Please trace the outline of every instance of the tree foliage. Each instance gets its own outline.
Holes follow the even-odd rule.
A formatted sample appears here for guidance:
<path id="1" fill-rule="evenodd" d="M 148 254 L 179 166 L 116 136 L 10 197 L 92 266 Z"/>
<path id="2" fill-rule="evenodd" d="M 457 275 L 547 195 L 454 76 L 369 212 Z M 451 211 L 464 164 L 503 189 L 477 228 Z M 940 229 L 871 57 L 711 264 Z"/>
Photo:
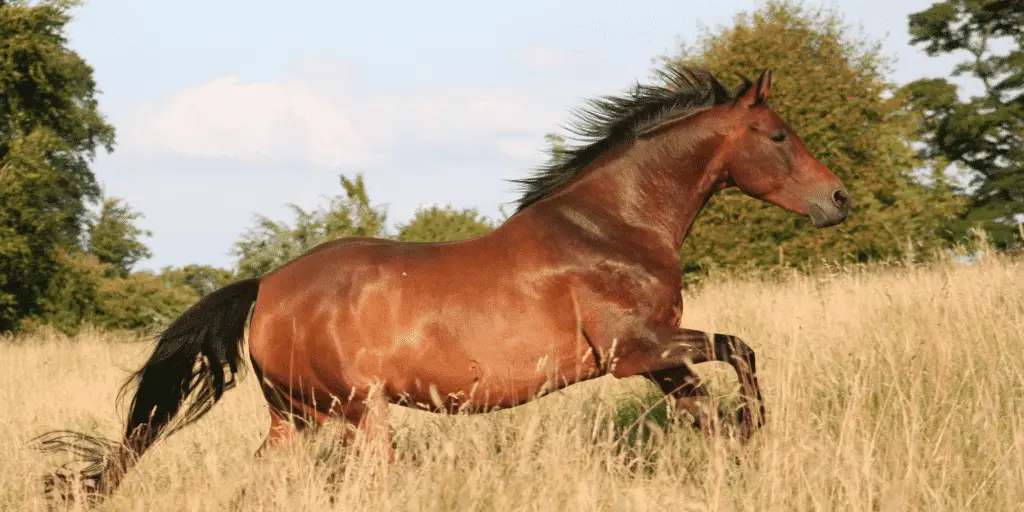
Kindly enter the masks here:
<path id="1" fill-rule="evenodd" d="M 868 259 L 902 255 L 909 249 L 923 253 L 935 246 L 935 235 L 955 213 L 959 205 L 944 180 L 936 179 L 926 186 L 914 178 L 915 171 L 925 166 L 911 147 L 916 120 L 893 94 L 895 86 L 885 80 L 886 62 L 879 54 L 879 45 L 853 36 L 836 13 L 823 9 L 812 9 L 784 0 L 770 0 L 754 13 L 739 13 L 733 26 L 705 32 L 695 44 L 683 47 L 678 55 L 663 58 L 665 65 L 700 64 L 724 78 L 737 73 L 751 74 L 770 67 L 775 78 L 769 103 L 800 135 L 811 151 L 849 186 L 855 207 L 845 224 L 819 231 L 806 219 L 729 189 L 713 198 L 702 213 L 681 253 L 684 269 L 697 272 L 715 266 L 728 268 L 746 265 L 795 265 L 820 260 Z"/>
<path id="2" fill-rule="evenodd" d="M 347 236 L 372 237 L 384 236 L 386 231 L 386 213 L 381 209 L 371 206 L 361 173 L 353 180 L 343 176 L 339 177 L 346 194 L 330 197 L 328 208 L 320 208 L 308 212 L 293 203 L 288 205 L 295 215 L 294 225 L 290 227 L 287 223 L 274 221 L 262 215 L 257 215 L 253 226 L 244 233 L 241 240 L 235 243 L 232 252 L 238 259 L 237 275 L 241 278 L 261 276 L 326 241 Z"/>
<path id="3" fill-rule="evenodd" d="M 456 209 L 449 204 L 443 207 L 433 206 L 426 208 L 420 208 L 409 222 L 398 226 L 397 240 L 415 242 L 438 242 L 462 240 L 482 236 L 492 231 L 494 227 L 491 222 L 474 208 Z"/>
<path id="4" fill-rule="evenodd" d="M 21 319 L 42 313 L 48 292 L 56 290 L 55 282 L 65 273 L 69 256 L 78 252 L 88 204 L 100 198 L 100 190 L 89 165 L 99 146 L 111 151 L 114 140 L 114 130 L 97 110 L 97 92 L 91 69 L 80 56 L 68 48 L 64 31 L 73 2 L 44 0 L 40 2 L 14 1 L 0 2 L 0 332 L 14 329 Z"/>
<path id="5" fill-rule="evenodd" d="M 944 78 L 924 78 L 905 85 L 904 92 L 923 115 L 920 131 L 926 141 L 925 156 L 940 157 L 968 172 L 966 183 L 958 189 L 969 199 L 968 207 L 954 225 L 955 234 L 963 236 L 970 227 L 980 227 L 988 232 L 996 246 L 1002 248 L 1022 244 L 1015 225 L 1024 220 L 1024 7 L 1019 0 L 948 0 L 935 3 L 929 8 L 908 16 L 912 44 L 921 45 L 930 56 L 965 52 L 968 57 L 951 71 L 953 76 L 970 75 L 982 83 L 982 94 L 962 101 L 957 86 Z"/>
<path id="6" fill-rule="evenodd" d="M 167 325 L 199 299 L 192 288 L 181 286 L 176 287 L 168 285 L 163 277 L 150 271 L 135 271 L 125 278 L 104 279 L 99 281 L 100 285 L 98 292 L 96 317 L 90 319 L 86 319 L 88 323 L 104 329 L 127 329 L 138 330 L 151 329 Z"/>
<path id="7" fill-rule="evenodd" d="M 58 272 L 61 261 L 57 250 L 65 239 L 66 213 L 53 208 L 51 199 L 62 194 L 59 175 L 47 165 L 45 153 L 59 144 L 55 138 L 43 132 L 36 132 L 27 136 L 11 141 L 0 163 L 0 332 L 13 329 L 21 317 L 40 312 L 40 299 Z"/>
<path id="8" fill-rule="evenodd" d="M 133 211 L 131 207 L 118 198 L 111 198 L 103 202 L 100 212 L 91 216 L 87 224 L 88 235 L 87 250 L 98 258 L 100 262 L 108 265 L 110 274 L 122 277 L 127 277 L 136 263 L 141 260 L 152 256 L 151 250 L 140 240 L 144 236 L 152 236 L 151 232 L 139 228 L 134 223 L 143 215 Z"/>
<path id="9" fill-rule="evenodd" d="M 39 314 L 21 320 L 20 330 L 29 330 L 46 324 L 69 335 L 86 325 L 104 329 L 142 330 L 164 325 L 172 320 L 199 298 L 191 288 L 180 286 L 169 286 L 162 277 L 148 271 L 134 272 L 123 278 L 111 272 L 112 266 L 101 262 L 95 255 L 87 253 L 70 253 L 58 248 L 59 271 L 40 298 L 41 310 Z"/>

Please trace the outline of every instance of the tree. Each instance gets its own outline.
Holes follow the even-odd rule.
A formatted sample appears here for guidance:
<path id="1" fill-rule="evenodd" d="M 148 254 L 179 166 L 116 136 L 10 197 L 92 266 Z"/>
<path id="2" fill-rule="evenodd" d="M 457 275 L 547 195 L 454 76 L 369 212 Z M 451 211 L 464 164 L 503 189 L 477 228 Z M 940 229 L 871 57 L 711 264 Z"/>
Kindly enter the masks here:
<path id="1" fill-rule="evenodd" d="M 896 86 L 885 80 L 886 62 L 879 54 L 879 44 L 852 37 L 836 13 L 822 9 L 810 10 L 786 0 L 769 0 L 758 12 L 738 14 L 733 26 L 705 32 L 693 46 L 684 46 L 679 54 L 661 59 L 668 67 L 682 63 L 702 65 L 723 79 L 738 73 L 751 74 L 765 68 L 772 68 L 775 79 L 770 104 L 803 138 L 809 149 L 847 184 L 854 200 L 854 211 L 844 224 L 825 230 L 815 229 L 807 219 L 743 195 L 733 188 L 716 195 L 704 209 L 682 251 L 682 265 L 686 271 L 707 271 L 711 266 L 734 267 L 749 265 L 798 265 L 820 260 L 869 259 L 904 255 L 907 249 L 923 253 L 936 246 L 936 234 L 959 207 L 947 183 L 939 177 L 926 185 L 914 178 L 915 172 L 926 166 L 911 147 L 916 119 L 902 108 L 901 99 L 892 96 Z"/>
<path id="2" fill-rule="evenodd" d="M 237 275 L 241 278 L 261 276 L 308 251 L 323 242 L 342 237 L 379 237 L 385 234 L 386 212 L 371 206 L 361 173 L 354 181 L 342 175 L 340 179 L 345 192 L 344 196 L 335 196 L 329 199 L 329 206 L 325 209 L 319 209 L 308 212 L 293 203 L 287 206 L 295 213 L 296 219 L 293 228 L 283 222 L 277 222 L 261 215 L 256 216 L 255 225 L 247 230 L 234 246 L 232 253 L 238 257 Z"/>
<path id="3" fill-rule="evenodd" d="M 928 9 L 909 15 L 910 44 L 921 45 L 930 56 L 965 52 L 969 57 L 954 68 L 952 76 L 971 75 L 982 83 L 982 94 L 961 102 L 957 86 L 942 78 L 925 78 L 906 85 L 903 91 L 923 116 L 919 129 L 926 143 L 924 156 L 942 158 L 968 173 L 966 183 L 957 190 L 969 199 L 968 207 L 954 225 L 955 233 L 963 237 L 969 227 L 983 227 L 998 248 L 1022 244 L 1016 225 L 1024 220 L 1024 8 L 1019 0 L 948 0 L 935 3 Z M 996 51 L 1001 46 L 1007 49 L 1003 52 Z"/>
<path id="4" fill-rule="evenodd" d="M 418 209 L 413 218 L 407 223 L 399 226 L 397 240 L 413 242 L 437 242 L 463 240 L 484 235 L 495 229 L 486 217 L 481 216 L 475 208 L 469 208 L 458 210 L 449 205 L 442 207 L 435 206 Z"/>
<path id="5" fill-rule="evenodd" d="M 32 3 L 22 0 L 0 1 L 0 332 L 16 329 L 21 319 L 41 313 L 46 291 L 54 289 L 53 282 L 63 271 L 62 266 L 70 261 L 66 256 L 78 252 L 88 203 L 98 200 L 100 191 L 89 164 L 99 146 L 111 152 L 114 141 L 114 130 L 97 111 L 96 88 L 91 69 L 81 57 L 67 47 L 64 29 L 70 18 L 68 11 L 75 3 L 68 1 L 48 0 Z"/>
<path id="6" fill-rule="evenodd" d="M 61 194 L 59 176 L 51 171 L 45 159 L 45 152 L 58 144 L 55 138 L 43 132 L 36 132 L 11 142 L 0 162 L 0 332 L 16 329 L 19 320 L 41 310 L 40 299 L 56 275 L 63 260 L 58 251 L 65 219 L 63 212 L 52 210 L 50 199 Z"/>
<path id="7" fill-rule="evenodd" d="M 66 334 L 73 334 L 82 324 L 94 324 L 100 309 L 100 286 L 109 267 L 100 262 L 94 255 L 80 252 L 72 253 L 58 246 L 55 250 L 57 261 L 56 270 L 47 283 L 47 288 L 40 290 L 37 300 L 39 305 L 38 313 L 19 319 L 19 329 L 30 330 L 37 325 L 46 324 Z"/>
<path id="8" fill-rule="evenodd" d="M 95 316 L 88 321 L 99 328 L 108 329 L 143 330 L 167 325 L 181 314 L 199 298 L 190 286 L 169 286 L 161 276 L 149 271 L 132 272 L 127 278 L 102 279 L 98 288 L 97 310 Z"/>
<path id="9" fill-rule="evenodd" d="M 87 223 L 88 231 L 87 250 L 98 258 L 100 262 L 110 266 L 110 276 L 127 277 L 136 263 L 142 259 L 152 256 L 151 250 L 139 240 L 143 236 L 152 236 L 151 232 L 137 227 L 134 222 L 143 215 L 134 211 L 118 197 L 105 200 L 99 213 L 92 216 Z"/>
<path id="10" fill-rule="evenodd" d="M 190 287 L 170 286 L 159 277 L 148 271 L 134 272 L 123 278 L 112 272 L 113 267 L 100 261 L 94 254 L 80 252 L 73 254 L 58 248 L 59 271 L 50 282 L 40 299 L 40 314 L 22 319 L 20 329 L 29 330 L 44 324 L 70 335 L 87 325 L 105 329 L 148 329 L 170 322 L 199 298 Z"/>

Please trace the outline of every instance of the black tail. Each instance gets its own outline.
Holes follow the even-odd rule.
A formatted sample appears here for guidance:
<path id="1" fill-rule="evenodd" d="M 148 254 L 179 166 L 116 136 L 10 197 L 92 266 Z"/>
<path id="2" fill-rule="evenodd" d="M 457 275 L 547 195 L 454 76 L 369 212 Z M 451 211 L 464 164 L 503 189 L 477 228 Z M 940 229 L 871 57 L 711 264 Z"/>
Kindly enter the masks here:
<path id="1" fill-rule="evenodd" d="M 257 298 L 260 279 L 246 279 L 229 285 L 203 297 L 163 331 L 153 353 L 145 364 L 122 387 L 118 400 L 123 398 L 133 384 L 137 385 L 128 416 L 124 437 L 121 443 L 70 431 L 53 431 L 37 438 L 40 449 L 51 452 L 66 451 L 73 453 L 89 465 L 69 475 L 66 471 L 46 476 L 47 493 L 52 493 L 58 485 L 62 498 L 70 499 L 83 490 L 93 499 L 101 498 L 113 491 L 136 460 L 153 444 L 199 419 L 236 383 L 236 377 L 244 367 L 240 366 L 243 335 L 250 308 Z M 79 485 L 72 485 L 72 481 L 80 481 Z M 225 379 L 225 366 L 229 373 Z"/>

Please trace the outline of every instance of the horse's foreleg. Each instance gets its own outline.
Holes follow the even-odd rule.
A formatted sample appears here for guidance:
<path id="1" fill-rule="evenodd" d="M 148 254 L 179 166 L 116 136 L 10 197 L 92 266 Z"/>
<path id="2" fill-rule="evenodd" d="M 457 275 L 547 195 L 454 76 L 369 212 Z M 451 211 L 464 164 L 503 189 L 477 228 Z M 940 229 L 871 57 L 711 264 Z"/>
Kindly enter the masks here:
<path id="1" fill-rule="evenodd" d="M 755 352 L 744 342 L 736 337 L 723 334 L 711 333 L 675 327 L 654 330 L 656 338 L 630 343 L 611 364 L 611 373 L 618 377 L 637 375 L 654 374 L 709 361 L 720 361 L 729 363 L 736 371 L 744 404 L 738 414 L 742 429 L 742 434 L 745 439 L 763 425 L 765 416 L 763 401 L 756 374 Z"/>
<path id="2" fill-rule="evenodd" d="M 755 353 L 744 341 L 737 337 L 725 334 L 715 333 L 713 337 L 715 360 L 728 362 L 736 371 L 740 386 L 740 392 L 745 403 L 738 412 L 738 419 L 744 430 L 744 437 L 752 435 L 753 431 L 762 427 L 766 419 L 765 408 L 756 373 Z"/>
<path id="3" fill-rule="evenodd" d="M 693 371 L 686 366 L 678 366 L 678 367 L 647 373 L 642 376 L 659 386 L 662 392 L 674 398 L 676 409 L 688 412 L 693 418 L 693 428 L 710 435 L 716 431 L 718 416 L 709 413 L 708 393 Z"/>

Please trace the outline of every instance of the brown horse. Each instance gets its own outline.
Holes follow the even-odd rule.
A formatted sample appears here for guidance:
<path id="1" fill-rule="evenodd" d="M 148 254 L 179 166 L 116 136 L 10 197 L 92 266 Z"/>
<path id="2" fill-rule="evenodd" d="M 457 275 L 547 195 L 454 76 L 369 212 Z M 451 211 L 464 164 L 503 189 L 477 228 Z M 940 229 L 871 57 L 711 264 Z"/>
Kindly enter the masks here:
<path id="1" fill-rule="evenodd" d="M 700 210 L 715 192 L 729 186 L 809 218 L 820 228 L 844 221 L 852 204 L 844 184 L 806 149 L 798 136 L 767 104 L 772 76 L 766 71 L 731 94 L 713 75 L 701 69 L 683 68 L 662 71 L 663 86 L 638 86 L 627 95 L 591 101 L 575 127 L 584 144 L 555 154 L 550 164 L 525 181 L 517 212 L 489 235 L 450 243 L 412 243 L 362 238 L 332 240 L 262 277 L 238 281 L 202 298 L 162 333 L 151 357 L 126 385 L 138 383 L 120 443 L 62 430 L 41 436 L 42 448 L 73 450 L 93 464 L 81 471 L 48 475 L 48 489 L 85 490 L 99 497 L 109 494 L 148 447 L 201 417 L 233 384 L 243 362 L 243 332 L 249 318 L 248 355 L 270 407 L 270 431 L 258 453 L 332 417 L 356 427 L 347 432 L 387 440 L 386 403 L 397 403 L 439 412 L 479 412 L 516 406 L 549 392 L 602 375 L 647 377 L 693 416 L 696 428 L 714 422 L 700 402 L 707 395 L 690 366 L 704 361 L 728 361 L 737 373 L 744 402 L 738 414 L 744 438 L 762 425 L 764 412 L 752 349 L 736 337 L 681 328 L 682 300 L 678 252 Z"/>

